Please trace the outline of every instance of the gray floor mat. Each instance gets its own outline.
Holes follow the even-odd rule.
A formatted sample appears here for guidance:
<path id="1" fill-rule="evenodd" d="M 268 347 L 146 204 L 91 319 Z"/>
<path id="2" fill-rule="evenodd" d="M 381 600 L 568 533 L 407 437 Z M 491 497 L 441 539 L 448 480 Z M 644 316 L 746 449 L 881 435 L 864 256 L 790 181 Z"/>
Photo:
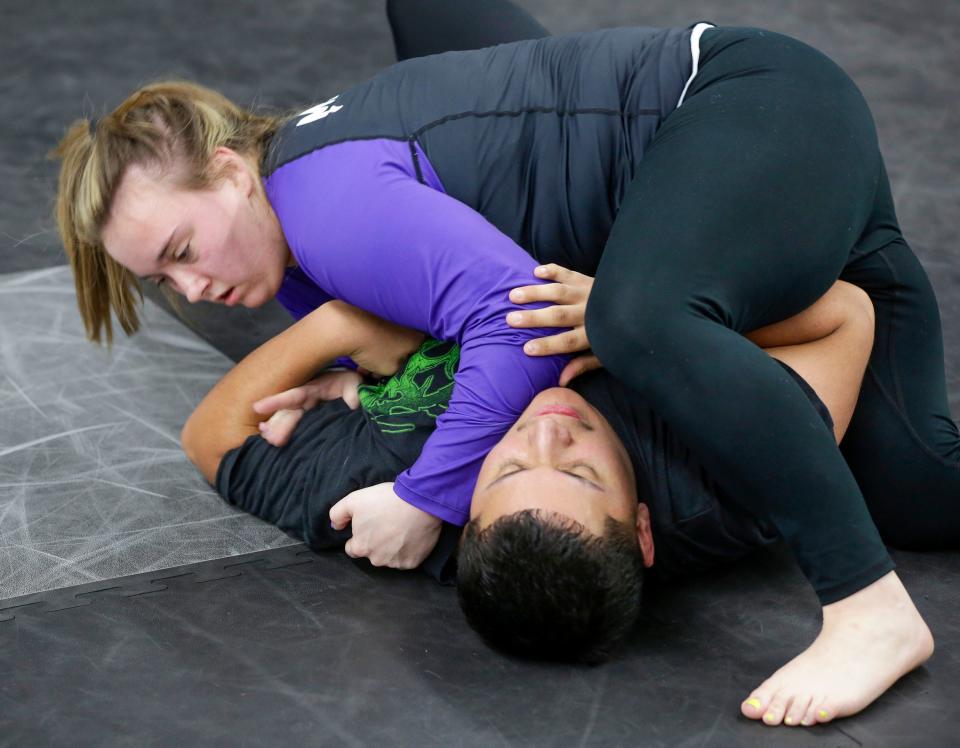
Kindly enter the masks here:
<path id="1" fill-rule="evenodd" d="M 62 267 L 0 276 L 0 455 L 0 599 L 40 591 L 271 548 L 295 542 L 275 528 L 226 504 L 205 482 L 179 448 L 179 430 L 196 403 L 228 369 L 231 361 L 148 301 L 143 332 L 130 339 L 119 338 L 111 352 L 86 342 L 76 311 L 70 268 Z"/>
<path id="2" fill-rule="evenodd" d="M 738 700 L 817 635 L 818 603 L 790 560 L 768 554 L 657 593 L 639 630 L 616 661 L 598 669 L 555 668 L 500 658 L 482 646 L 460 618 L 451 592 L 419 577 L 365 574 L 342 556 L 309 556 L 310 563 L 287 568 L 249 564 L 244 572 L 212 558 L 284 546 L 255 555 L 275 562 L 297 552 L 291 539 L 220 502 L 175 447 L 176 434 L 190 409 L 230 362 L 150 304 L 150 331 L 118 344 L 113 359 L 82 341 L 68 276 L 60 266 L 65 260 L 50 217 L 57 167 L 44 158 L 73 118 L 110 109 L 133 87 L 161 76 L 193 77 L 245 103 L 257 101 L 284 109 L 322 101 L 394 61 L 382 0 L 279 0 L 269 3 L 102 0 L 0 0 L 0 114 L 0 273 L 0 314 L 0 599 L 0 728 L 0 745 L 429 745 L 856 746 L 947 746 L 956 742 L 953 720 L 960 694 L 959 554 L 895 554 L 900 573 L 937 638 L 937 654 L 863 714 L 820 730 L 769 730 L 738 717 Z M 517 0 L 556 34 L 625 24 L 670 25 L 704 19 L 724 24 L 761 26 L 796 36 L 826 52 L 853 76 L 874 111 L 902 227 L 931 276 L 943 314 L 947 378 L 955 418 L 960 416 L 960 150 L 955 143 L 960 127 L 960 3 L 953 0 L 764 2 L 753 0 Z M 188 315 L 202 337 L 235 360 L 286 323 L 276 305 L 253 311 L 197 306 Z"/>

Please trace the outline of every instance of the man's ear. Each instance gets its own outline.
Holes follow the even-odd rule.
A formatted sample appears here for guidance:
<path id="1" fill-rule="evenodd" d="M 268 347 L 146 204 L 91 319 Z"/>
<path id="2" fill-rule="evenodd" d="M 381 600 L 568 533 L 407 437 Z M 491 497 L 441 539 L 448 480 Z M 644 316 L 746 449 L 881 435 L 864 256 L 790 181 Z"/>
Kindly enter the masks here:
<path id="1" fill-rule="evenodd" d="M 654 544 L 651 527 L 649 509 L 645 503 L 638 503 L 637 508 L 636 532 L 643 559 L 644 567 L 649 568 L 654 564 Z"/>

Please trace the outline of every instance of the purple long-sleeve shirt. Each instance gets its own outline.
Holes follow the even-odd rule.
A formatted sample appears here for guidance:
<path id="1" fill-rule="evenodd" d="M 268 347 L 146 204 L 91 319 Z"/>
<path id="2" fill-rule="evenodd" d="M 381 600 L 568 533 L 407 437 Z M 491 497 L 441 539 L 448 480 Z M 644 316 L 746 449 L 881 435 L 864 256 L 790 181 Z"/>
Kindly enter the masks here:
<path id="1" fill-rule="evenodd" d="M 299 269 L 317 286 L 312 290 L 291 279 L 278 297 L 297 317 L 329 298 L 340 299 L 398 324 L 423 331 L 438 339 L 455 340 L 461 347 L 461 360 L 450 402 L 414 466 L 398 476 L 393 489 L 404 500 L 441 519 L 458 525 L 467 522 L 473 488 L 483 459 L 539 391 L 555 385 L 567 357 L 529 357 L 521 350 L 524 342 L 545 332 L 509 328 L 504 315 L 518 307 L 507 299 L 510 289 L 534 283 L 535 260 L 470 207 L 444 194 L 443 188 L 423 153 L 417 153 L 426 184 L 419 183 L 409 146 L 405 142 L 384 139 L 346 142 L 312 152 L 277 169 L 264 183 Z"/>
<path id="2" fill-rule="evenodd" d="M 277 298 L 298 318 L 330 298 L 341 299 L 389 320 L 461 344 L 461 361 L 449 406 L 413 467 L 396 478 L 395 491 L 406 501 L 446 521 L 464 524 L 481 461 L 538 391 L 555 385 L 566 358 L 528 358 L 521 344 L 548 331 L 510 329 L 505 322 L 511 288 L 533 283 L 535 262 L 556 262 L 592 275 L 627 188 L 657 127 L 676 107 L 694 73 L 699 29 L 623 28 L 518 42 L 475 51 L 450 53 L 405 61 L 291 119 L 275 136 L 264 158 L 265 187 L 299 267 L 289 272 Z"/>

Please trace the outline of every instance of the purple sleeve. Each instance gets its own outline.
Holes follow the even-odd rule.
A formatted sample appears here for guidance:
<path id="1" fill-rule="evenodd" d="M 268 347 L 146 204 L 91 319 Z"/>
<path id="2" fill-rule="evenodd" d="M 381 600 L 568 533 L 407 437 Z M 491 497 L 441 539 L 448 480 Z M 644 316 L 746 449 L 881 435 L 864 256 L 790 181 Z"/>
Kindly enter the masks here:
<path id="1" fill-rule="evenodd" d="M 286 270 L 282 284 L 276 295 L 276 299 L 294 319 L 298 321 L 333 298 L 325 293 L 298 267 L 293 267 Z M 326 368 L 343 367 L 355 370 L 359 367 L 350 357 L 339 357 Z"/>
<path id="2" fill-rule="evenodd" d="M 295 320 L 299 320 L 332 299 L 330 295 L 325 293 L 298 267 L 292 267 L 285 271 L 284 278 L 276 297 L 277 301 L 285 308 Z"/>
<path id="3" fill-rule="evenodd" d="M 517 308 L 508 299 L 509 289 L 536 282 L 532 273 L 536 263 L 524 250 L 468 206 L 444 194 L 435 174 L 421 153 L 420 162 L 430 187 L 417 181 L 408 142 L 385 140 L 349 141 L 315 151 L 281 167 L 267 180 L 266 189 L 300 268 L 326 293 L 394 322 L 461 345 L 461 360 L 450 402 L 416 463 L 396 479 L 395 490 L 402 499 L 442 519 L 459 525 L 467 522 L 473 488 L 483 459 L 537 392 L 555 385 L 567 357 L 528 357 L 522 351 L 523 342 L 551 331 L 507 327 L 505 313 Z"/>

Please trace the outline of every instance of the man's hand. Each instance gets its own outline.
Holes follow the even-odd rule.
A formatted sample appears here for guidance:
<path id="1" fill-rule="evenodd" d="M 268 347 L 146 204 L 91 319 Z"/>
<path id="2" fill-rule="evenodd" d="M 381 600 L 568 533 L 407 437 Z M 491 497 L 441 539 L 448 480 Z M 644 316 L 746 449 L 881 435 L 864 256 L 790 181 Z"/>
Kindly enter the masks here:
<path id="1" fill-rule="evenodd" d="M 574 329 L 525 343 L 524 350 L 530 356 L 540 356 L 587 351 L 590 346 L 584 325 L 586 304 L 593 285 L 593 278 L 555 264 L 536 267 L 534 273 L 537 277 L 554 281 L 555 283 L 520 287 L 512 290 L 509 297 L 512 302 L 518 304 L 527 304 L 539 301 L 549 301 L 554 305 L 535 310 L 512 312 L 507 315 L 507 322 L 510 326 L 520 328 L 543 327 L 569 327 Z M 587 371 L 602 367 L 601 363 L 595 355 L 587 354 L 576 357 L 567 364 L 560 376 L 559 384 L 564 387 L 574 378 Z"/>
<path id="2" fill-rule="evenodd" d="M 367 558 L 375 566 L 384 566 L 400 569 L 412 569 L 420 565 L 436 545 L 441 526 L 440 520 L 402 500 L 393 492 L 393 483 L 389 482 L 354 491 L 330 509 L 331 525 L 339 531 L 352 523 L 352 538 L 345 544 L 345 551 L 351 558 Z"/>

